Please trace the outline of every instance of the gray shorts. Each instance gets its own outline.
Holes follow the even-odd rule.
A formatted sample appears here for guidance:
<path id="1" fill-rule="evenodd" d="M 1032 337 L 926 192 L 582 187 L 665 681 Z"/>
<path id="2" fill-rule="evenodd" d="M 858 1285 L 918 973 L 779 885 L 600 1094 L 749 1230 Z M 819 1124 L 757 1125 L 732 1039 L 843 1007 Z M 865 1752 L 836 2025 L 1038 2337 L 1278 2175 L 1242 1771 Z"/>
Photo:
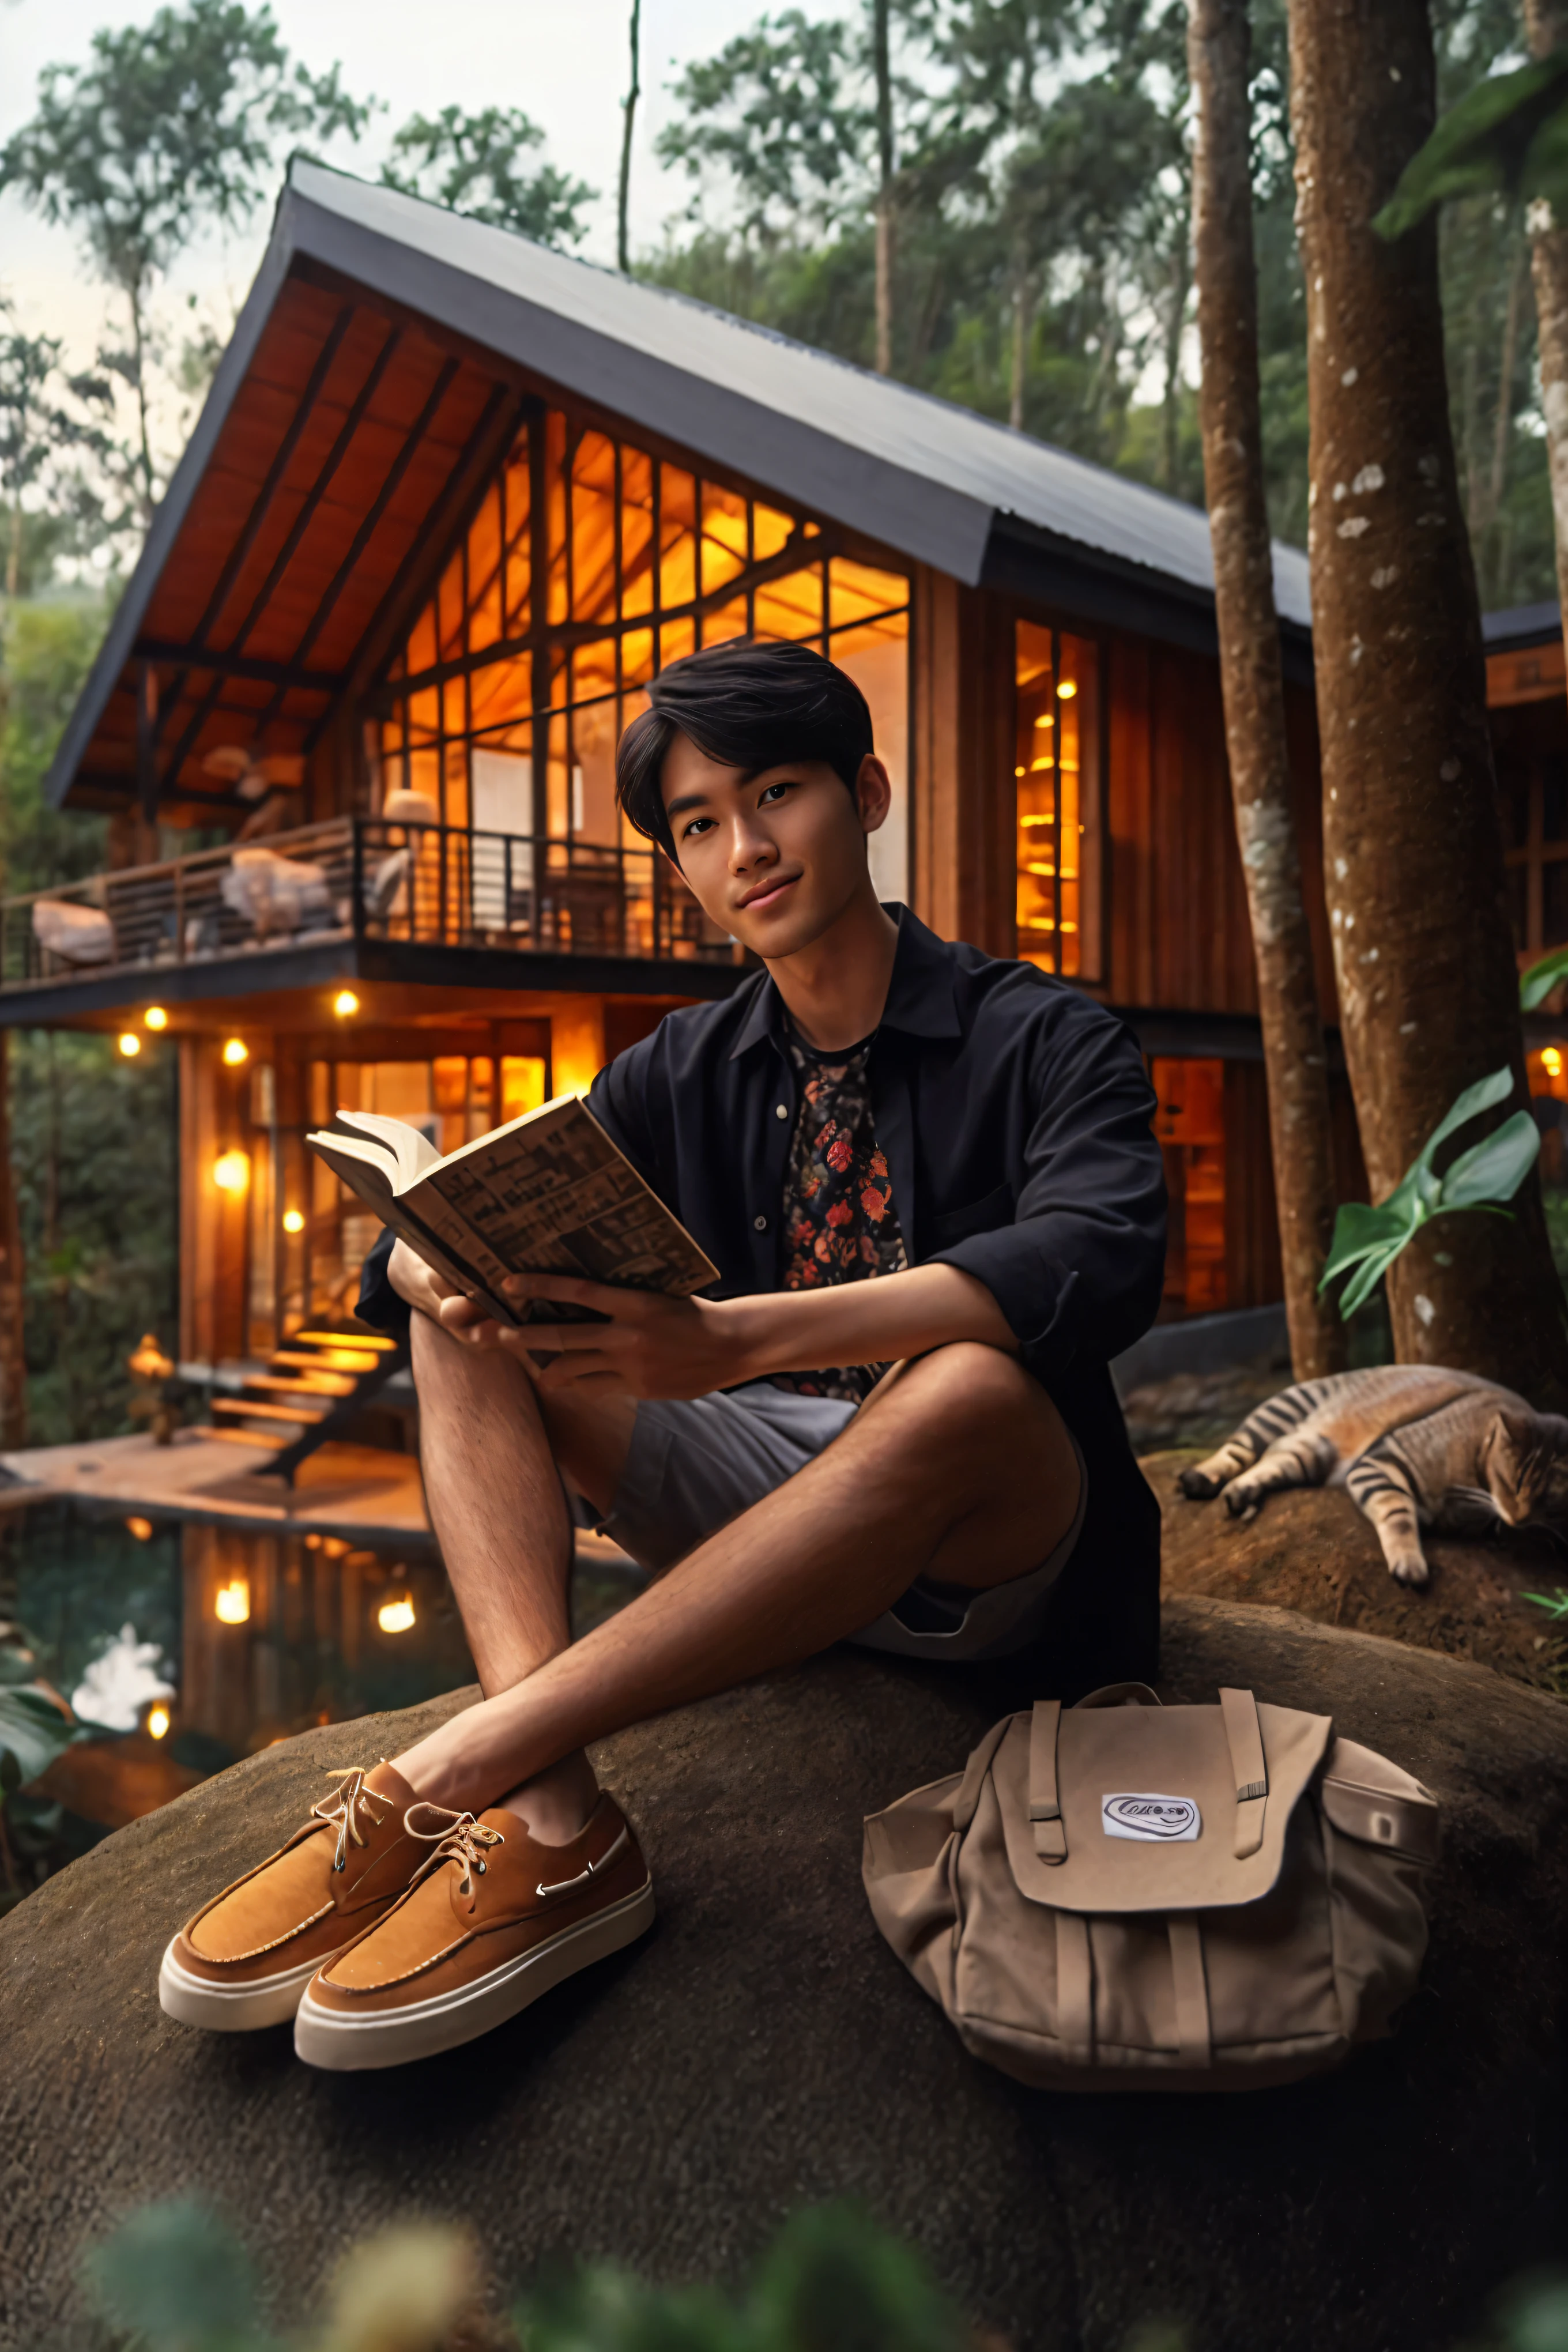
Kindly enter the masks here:
<path id="1" fill-rule="evenodd" d="M 763 1381 L 689 1401 L 646 1401 L 639 1403 L 630 1447 L 604 1532 L 642 1566 L 659 1571 L 783 1484 L 825 1450 L 856 1415 L 854 1403 L 803 1396 Z M 1087 1472 L 1075 1440 L 1081 1480 L 1077 1512 L 1067 1534 L 1041 1566 L 1006 1583 L 976 1591 L 921 1579 L 884 1614 L 850 1638 L 859 1645 L 905 1655 L 967 1662 L 1000 1657 L 1026 1646 L 1040 1633 L 1052 1588 L 1079 1539 L 1087 1503 Z"/>

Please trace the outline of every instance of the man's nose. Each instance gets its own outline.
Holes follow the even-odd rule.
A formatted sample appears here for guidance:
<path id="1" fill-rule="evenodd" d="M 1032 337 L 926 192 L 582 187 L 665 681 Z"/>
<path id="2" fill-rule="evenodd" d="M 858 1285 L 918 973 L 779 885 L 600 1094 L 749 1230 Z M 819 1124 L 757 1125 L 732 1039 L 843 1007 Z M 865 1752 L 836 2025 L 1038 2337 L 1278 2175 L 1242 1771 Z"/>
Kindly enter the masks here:
<path id="1" fill-rule="evenodd" d="M 776 845 L 763 833 L 751 825 L 745 818 L 738 817 L 732 823 L 729 860 L 731 871 L 737 874 L 744 873 L 760 864 L 766 865 L 777 856 Z"/>

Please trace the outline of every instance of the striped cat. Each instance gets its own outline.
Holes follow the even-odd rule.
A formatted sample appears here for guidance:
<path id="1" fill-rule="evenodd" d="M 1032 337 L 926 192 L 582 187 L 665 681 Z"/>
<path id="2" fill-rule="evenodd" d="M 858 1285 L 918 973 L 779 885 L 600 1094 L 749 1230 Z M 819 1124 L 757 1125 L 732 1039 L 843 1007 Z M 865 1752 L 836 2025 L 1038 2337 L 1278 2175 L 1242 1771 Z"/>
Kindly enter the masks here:
<path id="1" fill-rule="evenodd" d="M 1517 1394 L 1475 1375 L 1435 1367 L 1391 1367 L 1333 1375 L 1289 1387 L 1255 1412 L 1214 1455 L 1181 1474 L 1180 1487 L 1192 1499 L 1207 1499 L 1224 1490 L 1229 1513 L 1250 1518 L 1269 1494 L 1293 1486 L 1342 1486 L 1375 1529 L 1392 1576 L 1415 1586 L 1428 1580 L 1420 1527 L 1474 1531 L 1500 1521 L 1568 1529 L 1568 1419 L 1536 1412 Z"/>

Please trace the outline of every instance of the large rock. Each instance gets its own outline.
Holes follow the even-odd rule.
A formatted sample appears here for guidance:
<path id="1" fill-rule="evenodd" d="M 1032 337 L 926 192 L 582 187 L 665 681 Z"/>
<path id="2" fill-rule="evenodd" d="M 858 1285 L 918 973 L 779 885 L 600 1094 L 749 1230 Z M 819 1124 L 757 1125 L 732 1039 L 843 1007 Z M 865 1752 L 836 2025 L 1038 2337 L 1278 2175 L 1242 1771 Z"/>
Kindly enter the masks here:
<path id="1" fill-rule="evenodd" d="M 1249 1522 L 1230 1516 L 1222 1497 L 1196 1503 L 1179 1493 L 1180 1470 L 1204 1457 L 1201 1450 L 1173 1450 L 1144 1457 L 1141 1465 L 1160 1503 L 1163 1516 L 1163 1591 L 1168 1595 L 1189 1594 L 1283 1607 L 1331 1624 L 1376 1634 L 1474 1661 L 1560 1695 L 1568 1682 L 1568 1646 L 1559 1624 L 1526 1596 L 1533 1591 L 1554 1595 L 1568 1579 L 1568 1553 L 1542 1530 L 1499 1528 L 1489 1538 L 1422 1534 L 1431 1578 L 1424 1588 L 1405 1586 L 1391 1577 L 1373 1528 L 1343 1491 L 1321 1487 L 1291 1489 L 1270 1497 Z"/>
<path id="2" fill-rule="evenodd" d="M 395 1748 L 462 1700 L 303 1736 L 248 1760 L 97 1846 L 0 1923 L 0 2342 L 29 2351 L 88 2340 L 70 2282 L 81 2247 L 141 2200 L 194 2190 L 225 2204 L 279 2285 L 279 2320 L 294 2319 L 347 2242 L 411 2206 L 472 2220 L 501 2284 L 517 2284 L 548 2252 L 610 2256 L 665 2279 L 734 2273 L 798 2203 L 848 2194 L 921 2244 L 962 2304 L 1026 2352 L 1111 2352 L 1148 2315 L 1184 2319 L 1195 2351 L 1418 2352 L 1450 2342 L 1495 2284 L 1559 2246 L 1563 1951 L 1568 1912 L 1568 1710 L 1489 1671 L 1266 1610 L 1186 1600 L 1167 1614 L 1166 1695 L 1205 1699 L 1224 1681 L 1321 1710 L 1422 1776 L 1448 1812 L 1427 1974 L 1400 2033 L 1328 2081 L 1235 2098 L 1064 2098 L 1030 2092 L 974 2063 L 876 1935 L 858 1883 L 859 1815 L 960 1761 L 984 1725 L 1029 1695 L 1003 1677 L 837 1654 L 605 1742 L 601 1765 L 644 1832 L 660 1890 L 661 1921 L 647 1944 L 578 1979 L 483 2043 L 393 2075 L 326 2077 L 296 2063 L 287 2032 L 222 2041 L 166 2023 L 153 1993 L 161 1944 L 190 1906 L 289 1830 L 322 1788 L 322 1769 Z"/>

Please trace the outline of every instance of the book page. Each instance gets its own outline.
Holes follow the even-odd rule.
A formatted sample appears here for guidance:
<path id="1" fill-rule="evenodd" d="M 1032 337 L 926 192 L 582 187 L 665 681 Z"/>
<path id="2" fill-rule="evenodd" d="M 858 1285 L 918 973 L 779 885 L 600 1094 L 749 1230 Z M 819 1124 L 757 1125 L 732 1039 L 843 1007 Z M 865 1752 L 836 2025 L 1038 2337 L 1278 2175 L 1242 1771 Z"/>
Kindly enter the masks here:
<path id="1" fill-rule="evenodd" d="M 596 1281 L 685 1297 L 714 1281 L 717 1271 L 579 1101 L 546 1107 L 558 1114 L 550 1119 L 534 1113 L 522 1131 L 501 1130 L 432 1168 L 408 1198 L 436 1235 L 446 1236 L 480 1266 L 485 1262 L 476 1243 L 503 1269 L 577 1275 Z"/>
<path id="2" fill-rule="evenodd" d="M 440 1153 L 425 1131 L 404 1119 L 381 1114 L 340 1108 L 334 1116 L 340 1124 L 373 1139 L 392 1154 L 395 1162 L 397 1189 L 405 1190 L 440 1159 Z"/>

